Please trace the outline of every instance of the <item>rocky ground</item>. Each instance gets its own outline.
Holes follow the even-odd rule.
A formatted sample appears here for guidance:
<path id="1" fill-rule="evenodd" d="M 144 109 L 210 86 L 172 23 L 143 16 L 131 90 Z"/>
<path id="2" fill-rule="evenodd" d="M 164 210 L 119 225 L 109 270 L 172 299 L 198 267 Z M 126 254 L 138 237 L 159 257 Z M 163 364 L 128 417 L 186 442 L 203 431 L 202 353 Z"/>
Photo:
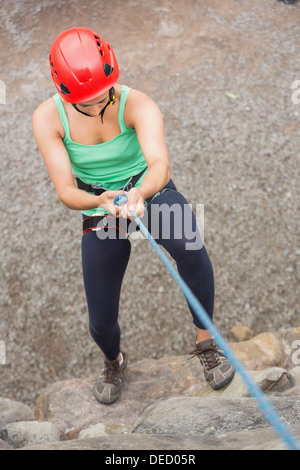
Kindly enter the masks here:
<path id="1" fill-rule="evenodd" d="M 252 328 L 256 334 L 299 326 L 298 294 L 299 278 L 299 139 L 300 107 L 291 84 L 300 79 L 299 65 L 300 5 L 286 5 L 276 0 L 200 0 L 150 0 L 143 2 L 115 0 L 49 0 L 45 2 L 4 0 L 0 7 L 0 79 L 6 84 L 6 104 L 3 104 L 3 85 L 0 104 L 1 168 L 0 174 L 2 227 L 0 241 L 1 256 L 0 339 L 6 345 L 6 365 L 0 365 L 0 395 L 32 405 L 48 383 L 97 373 L 101 362 L 98 351 L 89 336 L 86 306 L 81 276 L 80 253 L 80 214 L 66 210 L 57 199 L 32 136 L 31 115 L 39 103 L 55 93 L 48 69 L 48 53 L 51 42 L 62 30 L 74 26 L 88 26 L 101 33 L 114 47 L 120 66 L 120 82 L 144 91 L 157 101 L 164 115 L 173 179 L 192 205 L 205 204 L 205 242 L 214 266 L 216 285 L 215 322 L 226 338 L 233 340 L 231 329 L 238 321 Z M 187 353 L 194 340 L 194 330 L 183 296 L 145 240 L 132 242 L 132 255 L 123 285 L 120 320 L 123 331 L 123 345 L 133 361 Z"/>
<path id="2" fill-rule="evenodd" d="M 159 359 L 146 358 L 129 365 L 124 375 L 122 391 L 118 401 L 109 406 L 98 403 L 95 399 L 93 390 L 98 374 L 81 378 L 64 380 L 49 385 L 37 400 L 35 409 L 16 401 L 0 397 L 0 450 L 22 449 L 37 450 L 139 450 L 144 449 L 153 450 L 172 449 L 177 451 L 200 450 L 272 450 L 299 447 L 300 429 L 300 367 L 293 364 L 288 344 L 291 338 L 299 338 L 300 328 L 290 328 L 275 334 L 266 332 L 243 341 L 230 343 L 231 348 L 247 369 L 250 380 L 264 392 L 268 405 L 273 408 L 273 422 L 270 412 L 249 394 L 248 388 L 238 373 L 223 390 L 214 391 L 208 386 L 200 370 L 199 359 L 188 360 L 183 355 L 165 356 Z M 274 412 L 281 425 L 285 426 L 284 433 L 278 424 L 274 428 Z"/>

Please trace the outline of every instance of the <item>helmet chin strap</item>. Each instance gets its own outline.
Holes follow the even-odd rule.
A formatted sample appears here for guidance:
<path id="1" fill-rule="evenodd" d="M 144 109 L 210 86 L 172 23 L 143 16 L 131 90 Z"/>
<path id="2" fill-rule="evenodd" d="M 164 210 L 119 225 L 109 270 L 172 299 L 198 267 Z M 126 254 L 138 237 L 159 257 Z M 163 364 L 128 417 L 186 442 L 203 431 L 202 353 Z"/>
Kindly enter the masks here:
<path id="1" fill-rule="evenodd" d="M 92 116 L 82 111 L 77 108 L 76 104 L 72 104 L 72 105 L 76 110 L 77 111 L 86 116 L 91 117 L 97 117 L 101 116 L 101 121 L 103 125 L 103 116 L 107 106 L 112 106 L 115 102 L 115 90 L 113 86 L 109 91 L 109 101 L 97 116 Z"/>

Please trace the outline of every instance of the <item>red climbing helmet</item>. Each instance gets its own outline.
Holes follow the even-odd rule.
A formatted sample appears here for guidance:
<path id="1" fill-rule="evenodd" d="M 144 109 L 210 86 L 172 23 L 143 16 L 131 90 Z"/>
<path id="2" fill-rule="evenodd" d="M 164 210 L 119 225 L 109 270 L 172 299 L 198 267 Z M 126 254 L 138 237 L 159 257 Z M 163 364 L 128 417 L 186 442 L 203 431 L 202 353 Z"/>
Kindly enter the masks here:
<path id="1" fill-rule="evenodd" d="M 69 29 L 58 35 L 51 45 L 49 59 L 52 79 L 60 95 L 69 103 L 82 103 L 90 101 L 96 98 L 112 88 L 118 79 L 119 75 L 119 68 L 113 50 L 109 44 L 95 32 L 88 28 L 77 27 Z"/>

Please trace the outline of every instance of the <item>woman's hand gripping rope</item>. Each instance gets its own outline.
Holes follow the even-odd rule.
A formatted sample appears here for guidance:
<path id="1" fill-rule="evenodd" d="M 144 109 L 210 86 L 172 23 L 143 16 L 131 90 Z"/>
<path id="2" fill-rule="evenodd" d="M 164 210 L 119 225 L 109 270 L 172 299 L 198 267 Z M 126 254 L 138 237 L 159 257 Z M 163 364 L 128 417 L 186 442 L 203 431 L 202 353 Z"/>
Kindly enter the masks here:
<path id="1" fill-rule="evenodd" d="M 140 192 L 137 188 L 132 188 L 129 192 L 125 192 L 120 190 L 114 191 L 105 191 L 101 196 L 101 203 L 100 207 L 106 210 L 115 217 L 117 218 L 121 217 L 130 219 L 133 222 L 134 218 L 131 212 L 139 217 L 143 217 L 145 208 L 144 199 Z M 122 200 L 122 204 L 118 203 Z M 122 196 L 121 200 L 119 198 Z"/>
<path id="2" fill-rule="evenodd" d="M 114 205 L 119 208 L 119 216 L 130 219 L 132 222 L 134 219 L 134 215 L 141 218 L 143 217 L 145 208 L 144 199 L 141 194 L 138 188 L 132 188 L 129 192 L 125 193 L 124 192 L 117 195 L 114 200 Z"/>

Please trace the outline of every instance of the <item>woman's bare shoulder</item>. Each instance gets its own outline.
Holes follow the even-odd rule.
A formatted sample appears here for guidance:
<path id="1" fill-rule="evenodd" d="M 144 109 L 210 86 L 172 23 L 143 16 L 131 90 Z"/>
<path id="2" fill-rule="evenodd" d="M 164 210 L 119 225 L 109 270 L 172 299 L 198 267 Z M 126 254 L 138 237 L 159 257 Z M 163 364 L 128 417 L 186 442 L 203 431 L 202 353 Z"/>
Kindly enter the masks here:
<path id="1" fill-rule="evenodd" d="M 49 98 L 43 102 L 36 108 L 34 112 L 34 116 L 46 118 L 49 117 L 54 114 L 54 111 L 56 107 L 53 97 Z"/>
<path id="2" fill-rule="evenodd" d="M 160 114 L 159 108 L 155 101 L 148 95 L 140 90 L 134 89 L 130 89 L 127 97 L 126 104 L 124 112 L 124 118 L 130 125 L 130 127 L 135 127 L 135 123 L 136 119 L 139 119 L 140 115 L 143 114 L 148 113 L 153 116 Z"/>
<path id="3" fill-rule="evenodd" d="M 64 132 L 63 128 L 56 105 L 53 98 L 51 97 L 40 104 L 34 111 L 32 119 L 33 127 L 48 126 L 50 132 L 57 132 L 63 136 Z"/>
<path id="4" fill-rule="evenodd" d="M 156 105 L 156 104 L 152 98 L 144 92 L 137 89 L 131 88 L 130 87 L 127 98 L 128 103 L 142 104 L 140 103 L 151 104 Z"/>

